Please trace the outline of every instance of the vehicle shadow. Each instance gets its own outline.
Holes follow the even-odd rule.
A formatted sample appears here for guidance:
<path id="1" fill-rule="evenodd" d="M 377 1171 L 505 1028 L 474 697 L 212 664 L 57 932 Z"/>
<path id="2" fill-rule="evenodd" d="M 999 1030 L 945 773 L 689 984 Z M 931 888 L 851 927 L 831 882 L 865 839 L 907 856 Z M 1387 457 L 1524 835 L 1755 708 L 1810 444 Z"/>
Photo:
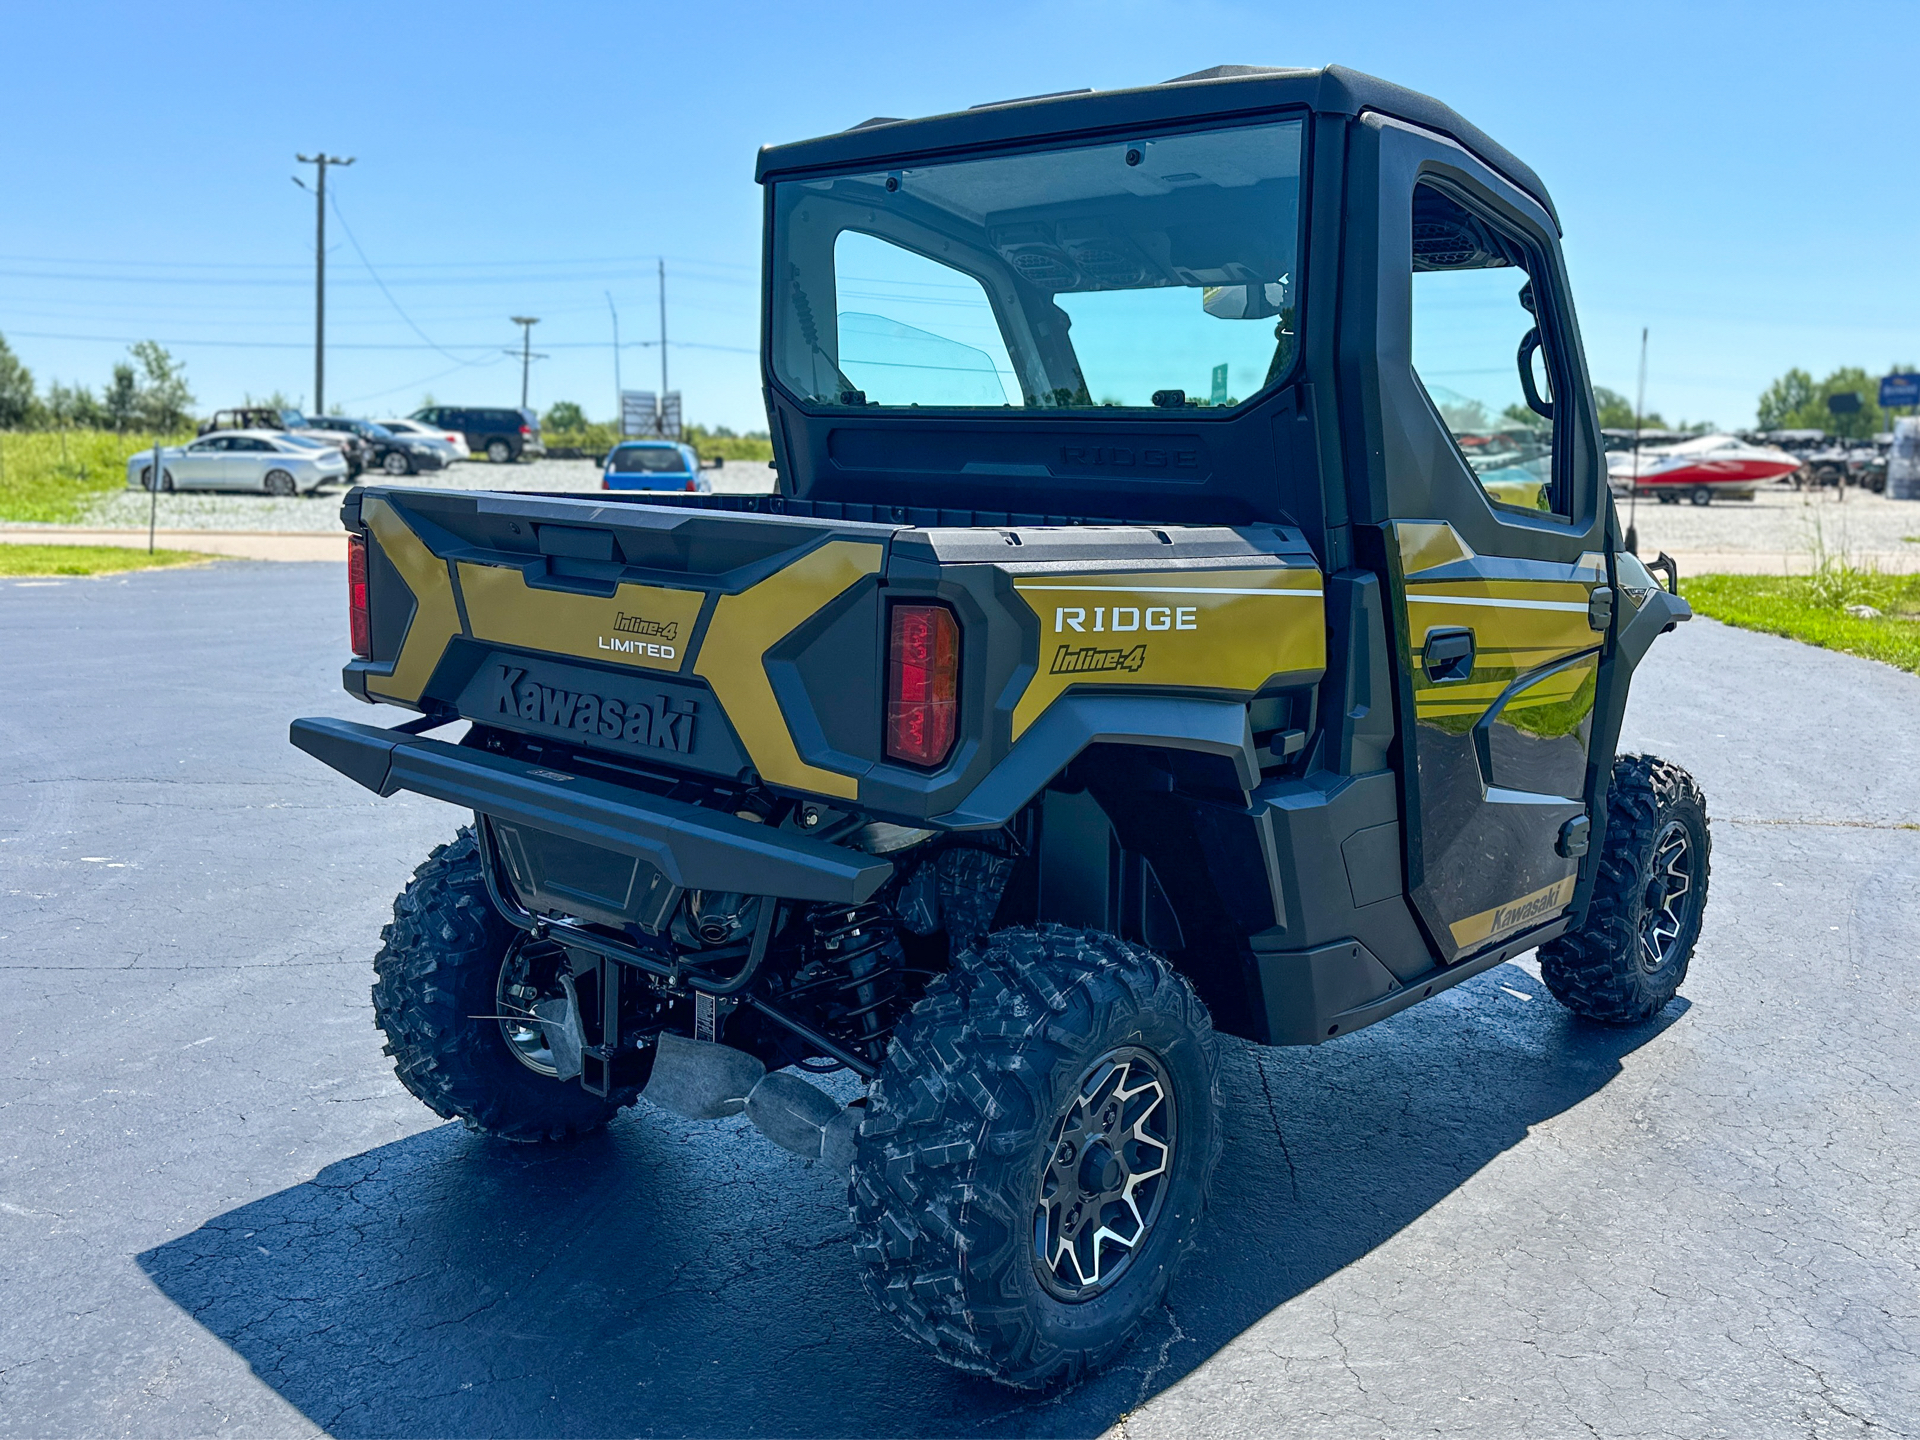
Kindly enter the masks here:
<path id="1" fill-rule="evenodd" d="M 1526 969 L 1511 963 L 1376 1027 L 1315 1051 L 1226 1046 L 1227 1144 L 1207 1226 L 1164 1312 L 1108 1371 L 1064 1392 L 1031 1398 L 953 1373 L 895 1333 L 863 1296 L 850 1246 L 844 1182 L 775 1149 L 740 1123 L 691 1125 L 643 1104 L 603 1134 L 562 1148 L 503 1146 L 449 1124 L 335 1163 L 312 1180 L 234 1210 L 138 1257 L 153 1283 L 316 1424 L 338 1437 L 695 1435 L 934 1436 L 960 1433 L 1092 1436 L 1197 1366 L 1261 1317 L 1381 1245 L 1546 1120 L 1594 1094 L 1686 1008 L 1679 1000 L 1646 1026 L 1614 1030 L 1570 1018 Z"/>

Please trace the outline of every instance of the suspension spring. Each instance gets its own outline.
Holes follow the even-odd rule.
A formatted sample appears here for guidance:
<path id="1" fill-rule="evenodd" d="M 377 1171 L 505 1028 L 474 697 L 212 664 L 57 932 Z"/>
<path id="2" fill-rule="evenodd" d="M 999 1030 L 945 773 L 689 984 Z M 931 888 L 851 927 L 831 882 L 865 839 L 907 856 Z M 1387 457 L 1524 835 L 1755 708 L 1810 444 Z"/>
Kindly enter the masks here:
<path id="1" fill-rule="evenodd" d="M 889 908 L 876 902 L 852 906 L 817 906 L 805 917 L 807 958 L 785 998 L 789 1002 L 802 1000 L 825 1020 L 828 1032 L 878 1062 L 897 1017 L 896 1003 L 904 986 L 905 963 Z"/>

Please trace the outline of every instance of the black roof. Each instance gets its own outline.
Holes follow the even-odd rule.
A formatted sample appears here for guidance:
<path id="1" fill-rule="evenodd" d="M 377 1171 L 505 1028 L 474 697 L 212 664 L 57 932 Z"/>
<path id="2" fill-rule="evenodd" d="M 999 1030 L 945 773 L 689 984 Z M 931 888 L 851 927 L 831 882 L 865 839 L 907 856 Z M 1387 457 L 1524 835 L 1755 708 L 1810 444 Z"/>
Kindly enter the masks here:
<path id="1" fill-rule="evenodd" d="M 1078 91 L 979 105 L 968 110 L 916 119 L 875 118 L 837 134 L 761 149 L 755 179 L 763 181 L 782 172 L 831 169 L 910 157 L 928 158 L 976 147 L 1125 128 L 1254 115 L 1284 107 L 1306 107 L 1320 113 L 1353 116 L 1373 110 L 1449 136 L 1535 198 L 1559 222 L 1546 188 L 1530 168 L 1450 108 L 1425 95 L 1338 65 L 1315 69 L 1222 66 L 1155 85 L 1110 91 Z"/>

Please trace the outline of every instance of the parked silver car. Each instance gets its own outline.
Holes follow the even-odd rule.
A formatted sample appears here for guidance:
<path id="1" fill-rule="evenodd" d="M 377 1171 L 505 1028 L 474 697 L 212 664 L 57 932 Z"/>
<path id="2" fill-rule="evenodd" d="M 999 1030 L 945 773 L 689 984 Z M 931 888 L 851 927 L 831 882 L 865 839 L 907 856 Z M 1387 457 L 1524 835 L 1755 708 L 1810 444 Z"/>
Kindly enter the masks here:
<path id="1" fill-rule="evenodd" d="M 161 447 L 160 489 L 164 492 L 191 489 L 252 491 L 281 496 L 310 493 L 324 483 L 348 479 L 348 464 L 339 447 L 313 438 L 281 432 L 244 430 L 209 433 L 183 447 Z M 154 450 L 149 449 L 130 456 L 127 466 L 127 484 L 132 490 L 152 487 Z"/>

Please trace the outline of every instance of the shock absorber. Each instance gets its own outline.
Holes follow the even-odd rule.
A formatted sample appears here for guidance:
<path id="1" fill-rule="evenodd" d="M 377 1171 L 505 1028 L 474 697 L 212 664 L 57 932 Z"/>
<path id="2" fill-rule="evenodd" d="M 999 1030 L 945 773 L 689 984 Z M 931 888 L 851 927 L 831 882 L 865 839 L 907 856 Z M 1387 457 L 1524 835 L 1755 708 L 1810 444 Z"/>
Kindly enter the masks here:
<path id="1" fill-rule="evenodd" d="M 894 1022 L 893 1005 L 901 990 L 904 958 L 896 936 L 891 912 L 884 904 L 870 903 L 852 906 L 816 906 L 806 917 L 809 974 L 789 994 L 789 1000 L 804 997 L 823 1011 L 835 1036 L 878 1061 Z"/>

